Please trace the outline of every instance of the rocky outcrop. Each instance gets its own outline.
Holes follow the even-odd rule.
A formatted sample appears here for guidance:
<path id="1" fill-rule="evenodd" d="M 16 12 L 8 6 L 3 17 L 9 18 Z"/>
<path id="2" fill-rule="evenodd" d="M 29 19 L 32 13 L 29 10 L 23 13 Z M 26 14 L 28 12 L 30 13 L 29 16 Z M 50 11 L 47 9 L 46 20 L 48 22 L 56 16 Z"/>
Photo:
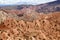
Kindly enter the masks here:
<path id="1" fill-rule="evenodd" d="M 38 18 L 31 21 L 26 20 L 28 21 L 26 21 L 22 19 L 23 20 L 16 20 L 15 18 L 11 17 L 7 17 L 6 20 L 3 21 L 0 25 L 0 40 L 60 40 L 60 12 L 54 12 L 56 13 L 44 14 L 39 14 Z M 28 17 L 33 15 L 33 14 L 30 15 L 29 13 Z M 33 17 L 29 17 L 31 18 Z M 34 14 L 35 14 L 35 13 L 34 12 Z M 1 15 L 1 17 L 2 17 L 2 16 Z M 26 19 L 27 19 L 27 18 L 26 17 Z"/>

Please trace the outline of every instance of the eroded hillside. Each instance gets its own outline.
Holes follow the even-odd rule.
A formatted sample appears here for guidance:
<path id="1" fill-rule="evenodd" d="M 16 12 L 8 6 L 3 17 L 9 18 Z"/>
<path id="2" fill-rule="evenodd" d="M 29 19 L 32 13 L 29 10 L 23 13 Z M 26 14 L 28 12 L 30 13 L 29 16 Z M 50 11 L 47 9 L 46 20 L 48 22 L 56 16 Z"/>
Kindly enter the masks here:
<path id="1" fill-rule="evenodd" d="M 4 15 L 0 17 L 1 18 L 0 21 L 1 19 L 4 21 L 1 21 L 0 26 L 0 40 L 60 40 L 60 12 L 58 12 L 47 14 L 42 14 L 44 13 L 39 14 L 33 11 L 34 12 L 27 14 L 29 13 L 23 14 L 25 15 L 21 17 L 16 15 L 15 13 L 14 15 L 9 13 L 9 14 L 3 11 L 1 12 L 0 10 L 1 15 Z M 6 14 L 6 15 L 5 16 L 5 14 Z M 4 17 L 5 17 L 5 18 L 4 19 Z M 21 20 L 21 18 L 22 18 L 22 19 Z M 16 19 L 17 19 L 17 20 L 16 21 Z M 32 19 L 33 19 L 33 20 L 32 21 Z"/>

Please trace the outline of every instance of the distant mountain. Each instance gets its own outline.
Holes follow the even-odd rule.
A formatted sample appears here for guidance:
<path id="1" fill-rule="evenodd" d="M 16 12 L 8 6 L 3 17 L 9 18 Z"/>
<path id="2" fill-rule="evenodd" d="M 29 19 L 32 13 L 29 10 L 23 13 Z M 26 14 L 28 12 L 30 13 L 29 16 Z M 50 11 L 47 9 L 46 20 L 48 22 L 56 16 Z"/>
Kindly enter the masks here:
<path id="1" fill-rule="evenodd" d="M 55 1 L 47 3 L 35 5 L 31 5 L 30 2 L 28 6 L 28 4 L 24 2 L 25 3 L 16 3 L 19 5 L 13 5 L 7 6 L 3 6 L 0 8 L 7 9 L 17 9 L 21 10 L 22 9 L 26 10 L 26 8 L 28 8 L 36 11 L 37 12 L 41 13 L 41 12 L 45 13 L 52 12 L 60 11 L 60 1 L 58 0 L 59 1 Z M 21 5 L 20 6 L 20 4 L 21 4 Z M 27 5 L 24 5 L 25 4 Z"/>
<path id="2" fill-rule="evenodd" d="M 0 4 L 0 6 L 9 6 L 20 5 L 35 5 L 35 3 L 33 2 L 18 2 L 14 4 Z"/>
<path id="3" fill-rule="evenodd" d="M 37 12 L 45 12 L 43 13 L 48 12 L 53 12 L 60 11 L 60 1 L 55 1 L 53 2 L 46 3 L 44 4 L 36 5 L 36 7 L 35 7 Z M 33 6 L 33 8 L 34 8 L 34 7 Z"/>
<path id="4" fill-rule="evenodd" d="M 14 5 L 34 5 L 36 3 L 30 2 L 19 2 Z"/>

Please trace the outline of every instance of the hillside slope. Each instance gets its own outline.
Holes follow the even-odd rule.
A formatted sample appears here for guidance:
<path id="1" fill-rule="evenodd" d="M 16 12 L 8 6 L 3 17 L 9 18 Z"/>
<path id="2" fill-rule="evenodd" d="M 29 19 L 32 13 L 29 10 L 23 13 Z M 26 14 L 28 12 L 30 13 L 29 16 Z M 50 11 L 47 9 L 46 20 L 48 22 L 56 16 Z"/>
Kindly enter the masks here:
<path id="1" fill-rule="evenodd" d="M 60 35 L 60 12 L 50 13 L 49 14 L 39 14 L 39 16 L 37 16 L 38 18 L 31 21 L 29 21 L 27 20 L 26 22 L 25 20 L 22 19 L 21 20 L 18 19 L 17 21 L 14 17 L 11 17 L 11 15 L 9 17 L 7 16 L 6 19 L 3 22 L 0 23 L 0 40 L 60 40 L 60 36 L 59 35 Z M 28 16 L 27 18 L 24 19 L 28 19 L 28 17 L 29 17 L 29 19 L 33 17 L 30 17 L 30 16 L 35 15 L 36 13 L 31 14 L 31 15 L 29 14 L 28 15 L 30 15 L 30 16 Z M 3 13 L 5 13 L 4 10 Z M 1 13 L 1 12 L 0 12 Z M 26 14 L 25 14 L 26 15 Z M 1 17 L 2 17 L 2 16 Z M 18 17 L 17 18 L 18 18 Z"/>

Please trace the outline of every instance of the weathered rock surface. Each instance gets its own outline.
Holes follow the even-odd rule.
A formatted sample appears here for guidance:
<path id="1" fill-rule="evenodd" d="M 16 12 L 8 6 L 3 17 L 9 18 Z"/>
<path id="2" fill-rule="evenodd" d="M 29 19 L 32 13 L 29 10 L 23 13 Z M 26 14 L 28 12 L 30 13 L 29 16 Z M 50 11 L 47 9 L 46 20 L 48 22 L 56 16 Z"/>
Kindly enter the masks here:
<path id="1" fill-rule="evenodd" d="M 56 12 L 56 13 L 50 13 L 50 14 L 39 14 L 38 18 L 31 21 L 17 20 L 15 18 L 12 17 L 8 17 L 6 19 L 4 17 L 7 17 L 5 16 L 3 17 L 2 19 L 4 19 L 4 21 L 3 22 L 1 22 L 1 24 L 0 24 L 0 40 L 60 40 L 60 12 Z M 1 15 L 2 15 L 2 14 Z M 29 14 L 30 15 L 30 14 Z M 2 16 L 1 17 L 2 17 Z M 31 18 L 31 17 L 30 17 Z"/>

